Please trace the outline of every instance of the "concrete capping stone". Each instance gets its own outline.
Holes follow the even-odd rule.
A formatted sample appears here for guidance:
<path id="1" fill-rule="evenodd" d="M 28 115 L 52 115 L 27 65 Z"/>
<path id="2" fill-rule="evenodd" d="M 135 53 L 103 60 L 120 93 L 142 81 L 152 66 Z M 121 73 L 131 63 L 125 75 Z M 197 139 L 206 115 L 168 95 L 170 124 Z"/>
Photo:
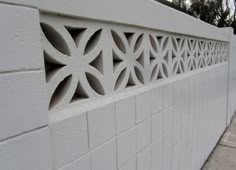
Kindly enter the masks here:
<path id="1" fill-rule="evenodd" d="M 167 31 L 181 34 L 201 37 L 218 40 L 225 41 L 229 41 L 227 34 L 225 31 L 204 22 L 194 18 L 193 17 L 173 9 L 159 3 L 153 0 L 148 1 L 146 0 L 122 0 L 118 1 L 114 0 L 100 0 L 98 4 L 93 0 L 71 0 L 68 4 L 68 0 L 39 0 L 39 8 L 41 12 L 53 13 L 58 14 L 76 17 L 85 18 L 89 18 L 95 20 L 111 21 L 113 22 L 132 25 L 154 29 L 163 30 Z"/>
<path id="2" fill-rule="evenodd" d="M 0 4 L 3 3 L 9 4 L 10 5 L 23 6 L 35 8 L 38 8 L 39 6 L 39 0 L 0 0 Z"/>

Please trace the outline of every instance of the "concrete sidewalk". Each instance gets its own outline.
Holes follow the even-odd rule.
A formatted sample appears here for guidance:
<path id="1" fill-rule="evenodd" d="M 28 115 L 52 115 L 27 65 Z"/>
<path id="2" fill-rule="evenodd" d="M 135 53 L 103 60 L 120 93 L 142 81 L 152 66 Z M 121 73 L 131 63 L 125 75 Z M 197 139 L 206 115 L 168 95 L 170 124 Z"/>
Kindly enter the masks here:
<path id="1" fill-rule="evenodd" d="M 202 169 L 203 170 L 236 170 L 236 119 L 235 117 L 231 124 L 228 128 L 213 152 L 206 163 Z"/>

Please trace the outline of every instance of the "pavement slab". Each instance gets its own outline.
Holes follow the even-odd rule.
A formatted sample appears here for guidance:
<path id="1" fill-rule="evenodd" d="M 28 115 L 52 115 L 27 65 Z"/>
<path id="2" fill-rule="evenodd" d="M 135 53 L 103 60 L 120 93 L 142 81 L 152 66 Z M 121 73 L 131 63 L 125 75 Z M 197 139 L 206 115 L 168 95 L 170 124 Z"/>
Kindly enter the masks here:
<path id="1" fill-rule="evenodd" d="M 236 170 L 236 119 L 235 117 L 231 124 L 227 129 L 225 133 L 218 144 L 215 149 L 212 153 L 203 167 L 202 170 Z"/>

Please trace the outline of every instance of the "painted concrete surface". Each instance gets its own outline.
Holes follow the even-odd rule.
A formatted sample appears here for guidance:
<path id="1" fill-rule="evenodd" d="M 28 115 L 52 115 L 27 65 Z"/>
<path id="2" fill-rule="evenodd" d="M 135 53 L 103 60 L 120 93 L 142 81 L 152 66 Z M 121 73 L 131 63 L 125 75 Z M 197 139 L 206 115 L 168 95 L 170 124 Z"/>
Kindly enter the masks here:
<path id="1" fill-rule="evenodd" d="M 223 136 L 215 150 L 213 152 L 209 159 L 206 163 L 202 170 L 235 170 L 236 168 L 236 119 L 235 117 L 233 121 Z"/>
<path id="2" fill-rule="evenodd" d="M 236 59 L 235 55 L 236 51 L 236 37 L 234 36 L 230 36 L 230 48 L 229 53 L 230 51 L 229 66 L 229 82 L 228 87 L 229 85 L 228 92 L 228 99 L 229 97 L 228 104 L 228 114 L 227 119 L 228 125 L 231 120 L 235 110 L 236 102 L 236 94 L 234 92 L 236 89 L 236 69 L 235 67 L 236 63 Z"/>
<path id="3" fill-rule="evenodd" d="M 84 170 L 167 170 L 199 170 L 214 147 L 226 127 L 226 89 L 226 77 L 228 65 L 224 63 L 206 70 L 184 78 L 180 78 L 163 86 L 154 88 L 124 99 L 91 110 L 80 114 L 77 106 L 77 110 L 67 109 L 66 112 L 67 117 L 60 114 L 56 115 L 61 118 L 49 122 L 51 133 L 53 164 L 54 169 L 71 169 L 76 170 L 81 167 Z M 163 103 L 160 105 L 154 105 L 158 103 Z M 91 165 L 91 169 L 87 168 Z"/>
<path id="4" fill-rule="evenodd" d="M 164 30 L 169 32 L 173 32 L 182 34 L 187 35 L 192 35 L 198 37 L 203 37 L 211 39 L 218 40 L 228 41 L 227 33 L 218 28 L 194 18 L 190 16 L 178 11 L 152 0 L 118 0 L 120 1 L 112 0 L 100 0 L 98 4 L 93 0 L 71 0 L 69 4 L 67 0 L 39 0 L 39 6 L 40 10 L 44 12 L 48 12 L 62 15 L 66 15 L 84 18 L 88 18 L 96 20 L 110 21 L 118 23 L 133 25 L 155 29 Z"/>
<path id="5" fill-rule="evenodd" d="M 226 110 L 230 99 L 229 110 L 234 110 L 235 96 L 231 95 L 228 101 L 228 94 L 233 94 L 236 80 L 234 74 L 230 74 L 230 89 L 227 93 L 229 64 L 231 73 L 235 73 L 234 60 L 230 60 L 236 51 L 236 41 L 229 38 L 231 33 L 207 24 L 157 3 L 144 0 L 102 0 L 98 3 L 93 0 L 73 0 L 69 2 L 65 0 L 0 0 L 0 22 L 2 26 L 0 33 L 0 170 L 199 170 L 215 146 L 226 127 Z M 225 142 L 234 141 L 234 135 L 228 134 Z"/>

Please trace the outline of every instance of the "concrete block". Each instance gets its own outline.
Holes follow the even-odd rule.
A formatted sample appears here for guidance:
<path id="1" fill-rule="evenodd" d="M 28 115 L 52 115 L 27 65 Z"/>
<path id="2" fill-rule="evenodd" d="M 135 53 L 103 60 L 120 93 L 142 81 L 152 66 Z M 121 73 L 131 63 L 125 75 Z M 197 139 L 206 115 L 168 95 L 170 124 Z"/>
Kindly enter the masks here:
<path id="1" fill-rule="evenodd" d="M 137 152 L 140 152 L 151 143 L 151 121 L 152 120 L 148 119 L 138 125 L 136 129 L 137 133 L 136 139 L 137 143 Z"/>
<path id="2" fill-rule="evenodd" d="M 115 111 L 114 104 L 111 104 L 95 110 L 91 111 L 88 112 L 88 122 L 90 145 L 89 145 L 91 150 L 103 144 L 114 137 L 116 133 L 115 132 L 115 124 L 116 126 L 115 119 Z"/>
<path id="3" fill-rule="evenodd" d="M 163 140 L 161 136 L 159 139 L 152 143 L 151 148 L 151 170 L 162 170 L 162 150 L 163 142 L 162 144 Z"/>
<path id="4" fill-rule="evenodd" d="M 166 131 L 172 130 L 173 124 L 173 106 L 170 107 L 165 109 L 163 113 L 164 120 L 163 125 L 164 123 L 164 127 L 163 130 Z"/>
<path id="5" fill-rule="evenodd" d="M 36 128 L 41 127 L 47 124 L 47 103 L 45 83 L 44 74 L 42 71 L 31 71 L 31 72 L 0 74 L 0 89 L 1 99 L 0 106 L 1 110 L 0 119 L 0 139 L 2 139 L 16 135 L 23 132 L 31 130 Z"/>
<path id="6" fill-rule="evenodd" d="M 98 148 L 91 152 L 91 170 L 116 170 L 117 168 L 117 159 L 116 154 L 117 156 L 116 147 L 116 142 L 117 141 L 113 140 L 106 143 Z"/>
<path id="7" fill-rule="evenodd" d="M 0 4 L 2 2 L 3 3 L 7 3 L 15 5 L 21 5 L 19 6 L 23 5 L 22 6 L 34 7 L 38 7 L 39 5 L 39 0 L 0 0 Z"/>
<path id="8" fill-rule="evenodd" d="M 184 101 L 181 101 L 179 102 L 174 105 L 174 109 L 173 124 L 173 144 L 177 144 L 178 143 L 182 140 L 181 137 L 181 130 L 182 122 L 182 118 L 184 107 L 187 107 L 184 105 Z"/>
<path id="9" fill-rule="evenodd" d="M 180 165 L 181 149 L 179 145 L 180 144 L 178 144 L 174 146 L 173 149 L 172 165 L 173 168 L 174 166 L 176 170 L 180 170 L 179 167 Z"/>
<path id="10" fill-rule="evenodd" d="M 173 105 L 174 101 L 174 91 L 173 84 L 169 84 L 165 86 L 164 89 L 164 108 L 168 107 L 172 105 Z"/>
<path id="11" fill-rule="evenodd" d="M 197 168 L 200 169 L 200 155 L 206 159 L 225 127 L 227 86 L 227 76 L 228 64 L 225 63 L 189 72 L 182 77 L 186 70 L 181 70 L 192 65 L 191 58 L 196 62 L 210 52 L 218 54 L 225 51 L 214 45 L 202 53 L 201 43 L 208 47 L 217 42 L 211 39 L 223 40 L 222 44 L 227 47 L 228 38 L 224 32 L 172 10 L 165 8 L 160 4 L 143 0 L 137 0 L 136 5 L 137 9 L 130 13 L 135 0 L 129 0 L 124 2 L 112 0 L 107 4 L 107 0 L 99 3 L 95 6 L 91 6 L 92 1 L 78 0 L 73 0 L 69 3 L 64 0 L 56 2 L 45 0 L 0 0 L 0 21 L 1 25 L 0 38 L 0 49 L 2 57 L 0 63 L 0 92 L 1 96 L 0 109 L 0 169 L 47 170 L 51 169 L 72 170 L 150 170 L 191 169 L 191 156 L 196 159 Z M 45 85 L 49 89 L 59 87 L 57 92 L 66 93 L 60 104 L 53 111 L 66 109 L 72 105 L 74 111 L 82 109 L 83 113 L 74 113 L 59 120 L 56 113 L 52 113 L 56 121 L 49 122 L 51 137 L 48 133 L 48 128 L 41 128 L 48 125 L 48 99 Z M 60 64 L 60 73 L 46 82 L 44 74 L 43 53 L 41 45 L 40 26 L 41 20 L 44 24 L 44 34 L 43 49 L 52 52 L 45 55 L 47 64 L 56 70 Z M 73 95 L 79 103 L 81 98 L 88 98 L 89 104 L 68 104 Z M 72 17 L 50 16 L 44 11 L 85 18 L 91 18 L 80 20 Z M 209 74 L 208 88 L 204 87 L 202 80 L 202 74 Z M 164 78 L 162 82 L 165 86 L 156 88 L 154 83 L 157 79 L 158 87 L 160 78 Z M 159 22 L 144 19 L 153 17 L 154 10 Z M 202 145 L 204 149 L 200 150 L 199 143 L 203 138 L 207 142 Z M 182 51 L 189 52 L 191 56 L 182 58 Z M 73 75 L 67 79 L 71 87 L 66 91 L 68 85 L 64 80 L 69 75 Z M 132 97 L 117 101 L 127 95 L 118 91 L 122 91 Z M 200 96 L 200 90 L 205 91 L 208 97 Z M 92 106 L 96 110 L 88 111 L 86 106 Z M 173 20 L 163 20 L 162 16 L 166 16 Z M 51 168 L 51 150 L 54 166 Z M 179 162 L 176 157 L 183 152 Z M 49 138 L 52 143 L 52 151 L 49 145 Z M 188 23 L 189 27 L 182 24 L 176 23 Z M 174 77 L 176 73 L 180 73 L 179 77 Z M 157 25 L 159 31 L 153 30 Z M 196 35 L 203 38 L 192 38 Z M 106 20 L 113 23 L 100 22 Z M 106 10 L 104 5 L 111 7 Z M 162 30 L 170 32 L 163 34 Z M 202 69 L 209 69 L 208 73 Z M 89 19 L 100 20 L 96 22 Z M 46 70 L 48 78 L 50 73 Z M 38 6 L 40 10 L 40 22 Z M 106 97 L 97 98 L 101 95 Z M 236 50 L 231 49 L 232 53 Z M 178 20 L 174 19 L 176 15 Z M 187 68 L 191 70 L 196 68 Z"/>
<path id="12" fill-rule="evenodd" d="M 153 115 L 158 113 L 163 110 L 164 98 L 164 92 L 163 88 L 157 88 L 153 90 L 152 89 L 151 95 L 151 99 L 152 113 Z"/>
<path id="13" fill-rule="evenodd" d="M 190 79 L 186 78 L 185 79 L 184 78 L 182 82 L 183 90 L 183 98 L 187 99 L 186 98 L 188 97 L 189 93 L 189 80 Z"/>
<path id="14" fill-rule="evenodd" d="M 86 113 L 82 113 L 78 115 L 61 121 L 50 124 L 51 136 L 52 145 L 52 149 L 54 161 L 54 166 L 57 170 L 58 169 L 63 167 L 69 163 L 77 159 L 81 156 L 89 151 L 88 142 L 88 137 L 87 124 Z"/>
<path id="15" fill-rule="evenodd" d="M 164 156 L 163 157 L 163 170 L 171 170 L 172 166 L 171 162 L 172 160 L 171 159 L 171 155 L 166 155 Z"/>
<path id="16" fill-rule="evenodd" d="M 151 166 L 151 150 L 149 146 L 148 148 L 147 148 L 143 151 L 137 155 L 137 170 L 150 170 Z"/>
<path id="17" fill-rule="evenodd" d="M 59 170 L 90 170 L 90 156 L 91 155 L 87 154 L 83 156 L 78 159 L 79 160 L 74 161 L 62 168 Z"/>
<path id="18" fill-rule="evenodd" d="M 172 142 L 172 133 L 170 132 L 166 132 L 168 133 L 164 133 L 163 138 L 163 156 L 168 157 L 168 158 L 170 157 L 171 159 L 172 153 L 172 147 L 173 149 Z"/>
<path id="19" fill-rule="evenodd" d="M 1 36 L 0 45 L 1 56 L 0 67 L 0 72 L 7 72 L 17 70 L 21 70 L 36 69 L 43 68 L 43 55 L 42 51 L 41 42 L 39 22 L 39 14 L 37 10 L 31 8 L 16 6 L 12 5 L 0 4 L 0 21 L 1 25 L 0 38 Z"/>
<path id="20" fill-rule="evenodd" d="M 135 158 L 128 161 L 128 163 L 127 163 L 122 167 L 118 170 L 136 170 L 136 156 Z"/>
<path id="21" fill-rule="evenodd" d="M 183 81 L 181 80 L 179 80 L 175 82 L 174 85 L 174 103 L 176 103 L 183 98 L 183 94 L 184 92 L 183 91 L 187 89 L 183 89 Z"/>
<path id="22" fill-rule="evenodd" d="M 190 77 L 189 80 L 189 87 L 190 93 L 193 93 L 197 91 L 199 86 L 199 82 L 200 84 L 199 80 L 199 76 L 198 75 L 194 75 Z"/>
<path id="23" fill-rule="evenodd" d="M 50 145 L 49 140 L 49 132 L 48 128 L 43 128 L 32 132 L 4 141 L 0 143 L 0 169 L 5 170 L 52 170 L 51 153 Z"/>
<path id="24" fill-rule="evenodd" d="M 162 137 L 163 131 L 163 112 L 160 112 L 160 113 L 152 117 L 152 129 L 151 127 L 152 131 L 152 142 L 153 142 L 159 138 L 161 135 Z"/>
<path id="25" fill-rule="evenodd" d="M 136 123 L 139 123 L 151 116 L 152 111 L 151 110 L 151 94 L 150 92 L 147 92 L 140 94 L 136 96 Z"/>
<path id="26" fill-rule="evenodd" d="M 119 134 L 130 128 L 135 125 L 135 97 L 130 97 L 132 98 L 125 99 L 117 102 L 115 106 L 116 110 L 116 114 L 117 134 Z"/>
<path id="27" fill-rule="evenodd" d="M 118 168 L 122 167 L 125 164 L 133 157 L 136 155 L 136 130 L 137 129 L 133 128 L 131 129 L 117 137 L 117 152 Z"/>

